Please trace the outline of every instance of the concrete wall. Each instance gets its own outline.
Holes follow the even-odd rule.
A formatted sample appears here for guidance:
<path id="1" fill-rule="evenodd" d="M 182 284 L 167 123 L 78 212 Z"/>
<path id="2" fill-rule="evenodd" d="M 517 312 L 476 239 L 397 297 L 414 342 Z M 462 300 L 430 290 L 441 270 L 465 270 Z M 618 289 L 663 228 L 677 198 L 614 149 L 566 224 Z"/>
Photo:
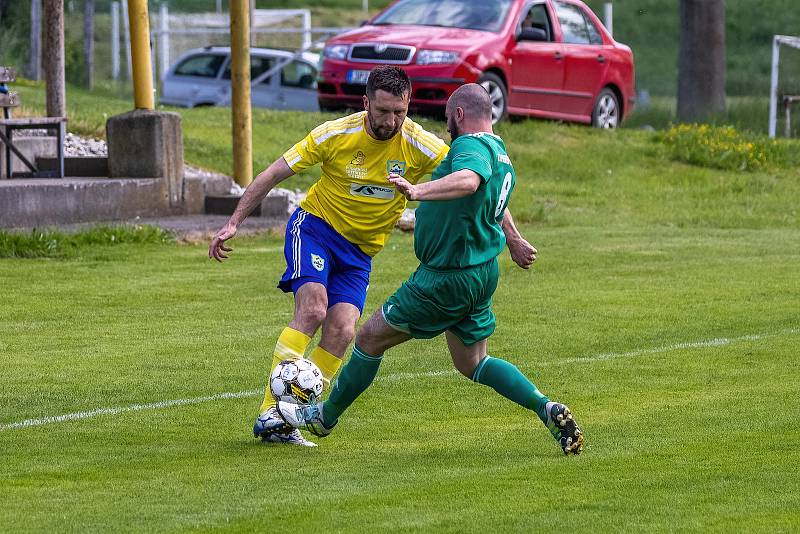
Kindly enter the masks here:
<path id="1" fill-rule="evenodd" d="M 119 220 L 141 217 L 165 215 L 161 179 L 77 179 L 12 179 L 0 180 L 0 228 L 31 227 L 81 222 Z"/>

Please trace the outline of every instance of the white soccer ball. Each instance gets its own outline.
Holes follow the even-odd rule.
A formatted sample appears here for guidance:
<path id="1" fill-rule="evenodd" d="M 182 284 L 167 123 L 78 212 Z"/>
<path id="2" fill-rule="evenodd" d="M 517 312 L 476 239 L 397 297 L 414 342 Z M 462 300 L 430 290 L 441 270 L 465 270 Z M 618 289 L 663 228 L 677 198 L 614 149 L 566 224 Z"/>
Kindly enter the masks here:
<path id="1" fill-rule="evenodd" d="M 321 395 L 323 391 L 323 377 L 321 372 L 315 364 L 305 358 L 284 360 L 273 369 L 270 379 L 270 386 L 271 392 L 276 401 L 281 401 L 299 404 L 309 404 L 315 402 Z"/>

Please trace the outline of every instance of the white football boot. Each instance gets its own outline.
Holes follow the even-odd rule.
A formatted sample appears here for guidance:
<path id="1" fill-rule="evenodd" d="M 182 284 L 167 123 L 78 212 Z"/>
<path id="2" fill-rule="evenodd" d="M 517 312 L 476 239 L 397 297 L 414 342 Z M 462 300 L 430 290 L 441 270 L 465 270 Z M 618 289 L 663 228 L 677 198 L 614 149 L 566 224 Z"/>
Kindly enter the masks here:
<path id="1" fill-rule="evenodd" d="M 297 445 L 311 447 L 317 447 L 314 443 L 305 439 L 300 432 L 300 431 L 288 424 L 280 417 L 275 407 L 271 407 L 263 413 L 257 417 L 253 429 L 254 436 L 261 439 L 265 442 L 272 442 Z"/>

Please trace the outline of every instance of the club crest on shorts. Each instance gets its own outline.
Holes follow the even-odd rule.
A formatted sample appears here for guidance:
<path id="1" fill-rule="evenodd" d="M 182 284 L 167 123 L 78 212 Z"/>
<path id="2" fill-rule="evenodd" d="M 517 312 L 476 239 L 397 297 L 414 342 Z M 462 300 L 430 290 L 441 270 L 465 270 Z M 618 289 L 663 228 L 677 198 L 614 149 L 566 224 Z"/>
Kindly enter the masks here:
<path id="1" fill-rule="evenodd" d="M 311 256 L 311 261 L 314 268 L 318 271 L 322 271 L 324 268 L 325 264 L 325 260 L 321 257 L 317 255 L 312 253 Z"/>

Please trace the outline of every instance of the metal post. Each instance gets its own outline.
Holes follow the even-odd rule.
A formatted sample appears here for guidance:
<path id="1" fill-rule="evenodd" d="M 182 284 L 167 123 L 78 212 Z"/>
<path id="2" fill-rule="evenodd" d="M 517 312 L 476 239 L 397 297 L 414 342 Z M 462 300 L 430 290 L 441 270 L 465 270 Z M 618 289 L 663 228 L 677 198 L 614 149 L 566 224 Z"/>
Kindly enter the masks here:
<path id="1" fill-rule="evenodd" d="M 369 11 L 369 4 L 368 0 L 362 0 L 362 8 L 365 14 L 366 13 Z"/>
<path id="2" fill-rule="evenodd" d="M 310 11 L 305 9 L 302 15 L 303 19 L 303 27 L 304 29 L 302 47 L 303 50 L 309 50 L 312 45 L 311 24 Z"/>
<path id="3" fill-rule="evenodd" d="M 160 7 L 160 16 L 159 47 L 160 79 L 163 80 L 170 65 L 170 50 L 169 27 L 169 17 L 168 8 L 166 3 L 162 3 Z"/>
<path id="4" fill-rule="evenodd" d="M 604 4 L 604 24 L 608 32 L 613 36 L 613 4 L 609 2 Z"/>
<path id="5" fill-rule="evenodd" d="M 130 25 L 131 35 L 132 67 L 134 95 L 134 108 L 154 110 L 153 78 L 152 74 L 149 23 L 147 4 L 147 0 L 130 0 L 128 16 Z"/>
<path id="6" fill-rule="evenodd" d="M 780 42 L 777 35 L 772 38 L 772 79 L 770 83 L 769 98 L 769 136 L 774 138 L 778 119 L 778 63 L 780 56 Z"/>
<path id="7" fill-rule="evenodd" d="M 132 79 L 131 52 L 131 41 L 129 21 L 129 9 L 127 0 L 121 0 L 123 25 L 126 57 L 127 76 L 129 80 Z"/>
<path id="8" fill-rule="evenodd" d="M 769 137 L 773 139 L 776 135 L 778 84 L 778 71 L 780 47 L 779 36 L 774 36 L 773 40 L 771 78 L 770 102 L 769 123 Z"/>
<path id="9" fill-rule="evenodd" d="M 111 5 L 111 53 L 112 77 L 115 81 L 119 79 L 120 67 L 120 50 L 119 41 L 120 37 L 119 30 L 119 11 L 120 5 L 118 1 L 114 1 Z"/>
<path id="10" fill-rule="evenodd" d="M 222 12 L 222 0 L 216 0 L 216 13 L 221 14 Z"/>
<path id="11" fill-rule="evenodd" d="M 252 182 L 252 143 L 251 132 L 252 128 L 250 82 L 250 53 L 249 40 L 250 28 L 248 0 L 230 0 L 231 69 L 232 101 L 232 135 L 234 167 L 233 172 L 236 183 L 244 187 Z"/>

